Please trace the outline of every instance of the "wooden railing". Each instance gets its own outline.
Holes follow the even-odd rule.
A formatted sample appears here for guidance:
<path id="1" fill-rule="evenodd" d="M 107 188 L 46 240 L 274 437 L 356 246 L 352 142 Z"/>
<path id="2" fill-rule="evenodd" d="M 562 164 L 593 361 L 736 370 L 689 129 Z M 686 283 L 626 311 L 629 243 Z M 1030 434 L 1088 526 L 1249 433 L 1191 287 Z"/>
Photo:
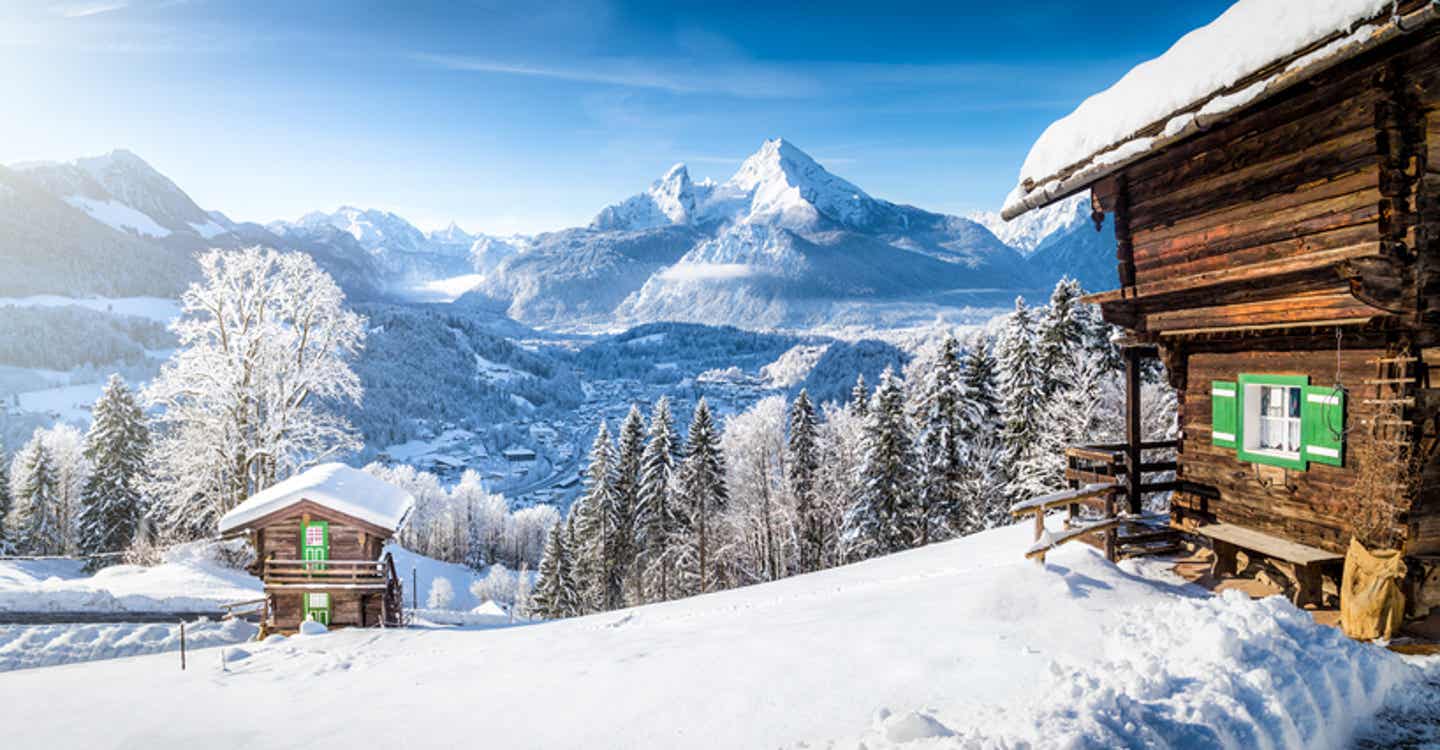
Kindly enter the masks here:
<path id="1" fill-rule="evenodd" d="M 1013 505 L 1010 510 L 1013 516 L 1034 515 L 1034 543 L 1025 556 L 1043 563 L 1046 552 L 1064 543 L 1091 533 L 1111 529 L 1117 522 L 1114 499 L 1118 489 L 1114 481 L 1093 483 L 1089 485 L 1033 498 Z M 1045 517 L 1048 510 L 1067 507 L 1066 529 L 1056 534 L 1051 534 L 1045 526 Z M 1079 517 L 1079 511 L 1082 506 L 1093 508 L 1100 512 L 1100 518 L 1083 522 Z M 1107 547 L 1107 556 L 1114 555 Z"/>
<path id="2" fill-rule="evenodd" d="M 393 564 L 387 556 L 379 560 L 265 560 L 263 568 L 263 579 L 267 585 L 306 585 L 383 587 L 394 574 Z"/>
<path id="3" fill-rule="evenodd" d="M 1180 484 L 1172 478 L 1161 481 L 1146 481 L 1148 475 L 1176 471 L 1177 464 L 1173 456 L 1162 460 L 1145 461 L 1146 453 L 1174 450 L 1180 446 L 1178 440 L 1141 442 L 1137 448 L 1124 443 L 1072 446 L 1066 449 L 1066 480 L 1076 486 L 1098 483 L 1114 483 L 1131 513 L 1140 513 L 1142 497 L 1147 494 L 1174 491 Z M 1138 464 L 1138 470 L 1132 478 L 1131 464 Z"/>

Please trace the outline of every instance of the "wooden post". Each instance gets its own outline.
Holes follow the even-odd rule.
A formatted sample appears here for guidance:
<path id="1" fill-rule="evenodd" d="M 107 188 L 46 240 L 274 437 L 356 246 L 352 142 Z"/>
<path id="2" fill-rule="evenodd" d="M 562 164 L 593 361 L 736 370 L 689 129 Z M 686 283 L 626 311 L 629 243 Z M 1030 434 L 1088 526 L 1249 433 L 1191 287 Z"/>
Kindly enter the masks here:
<path id="1" fill-rule="evenodd" d="M 186 646 L 185 623 L 182 619 L 180 622 L 180 662 L 182 671 L 186 670 Z"/>
<path id="2" fill-rule="evenodd" d="M 418 574 L 416 568 L 412 567 L 412 610 L 418 610 Z"/>
<path id="3" fill-rule="evenodd" d="M 1126 470 L 1126 489 L 1129 511 L 1133 515 L 1138 515 L 1141 511 L 1141 446 L 1143 438 L 1141 423 L 1141 349 L 1134 347 L 1128 347 L 1123 350 L 1125 363 L 1126 385 L 1126 443 L 1125 456 L 1127 465 Z"/>

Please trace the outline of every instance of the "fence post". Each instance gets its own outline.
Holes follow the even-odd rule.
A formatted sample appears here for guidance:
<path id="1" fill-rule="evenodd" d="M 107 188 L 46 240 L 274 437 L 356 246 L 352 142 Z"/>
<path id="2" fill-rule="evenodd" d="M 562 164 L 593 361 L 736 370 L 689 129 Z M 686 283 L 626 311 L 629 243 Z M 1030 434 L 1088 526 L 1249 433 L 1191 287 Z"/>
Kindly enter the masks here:
<path id="1" fill-rule="evenodd" d="M 185 623 L 183 619 L 180 622 L 180 662 L 182 671 L 186 670 L 186 644 Z"/>
<path id="2" fill-rule="evenodd" d="M 416 567 L 412 567 L 412 612 L 418 609 L 418 575 Z"/>

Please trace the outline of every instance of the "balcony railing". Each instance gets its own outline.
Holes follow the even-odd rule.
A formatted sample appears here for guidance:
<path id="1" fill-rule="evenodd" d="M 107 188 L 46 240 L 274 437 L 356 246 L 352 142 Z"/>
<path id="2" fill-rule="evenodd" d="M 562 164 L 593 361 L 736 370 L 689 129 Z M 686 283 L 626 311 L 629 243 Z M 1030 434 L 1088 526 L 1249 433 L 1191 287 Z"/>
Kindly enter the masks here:
<path id="1" fill-rule="evenodd" d="M 393 571 L 388 555 L 380 560 L 266 560 L 263 569 L 263 579 L 267 586 L 322 587 L 384 588 Z"/>

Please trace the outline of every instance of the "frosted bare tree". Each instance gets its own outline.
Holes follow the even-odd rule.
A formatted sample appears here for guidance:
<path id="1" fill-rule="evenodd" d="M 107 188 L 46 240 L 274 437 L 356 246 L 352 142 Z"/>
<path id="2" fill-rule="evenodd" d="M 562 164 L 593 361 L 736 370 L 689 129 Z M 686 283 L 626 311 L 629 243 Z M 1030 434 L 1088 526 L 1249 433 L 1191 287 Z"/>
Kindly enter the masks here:
<path id="1" fill-rule="evenodd" d="M 793 505 L 785 488 L 785 429 L 787 405 L 783 396 L 772 396 L 759 400 L 747 410 L 726 420 L 721 444 L 726 463 L 726 480 L 731 494 L 727 513 L 733 545 L 727 546 L 731 565 L 740 581 L 748 582 L 772 581 L 791 575 L 798 566 L 798 524 Z"/>
<path id="2" fill-rule="evenodd" d="M 365 319 L 345 308 L 343 291 L 306 254 L 251 248 L 237 251 L 211 250 L 198 257 L 204 280 L 190 286 L 181 298 L 184 316 L 172 325 L 181 345 L 146 393 L 147 403 L 160 408 L 152 493 L 164 504 L 161 521 L 169 535 L 182 538 L 212 534 L 218 517 L 243 499 L 300 469 L 361 447 L 356 431 L 334 408 L 341 403 L 360 403 L 361 383 L 348 362 L 364 347 Z"/>

